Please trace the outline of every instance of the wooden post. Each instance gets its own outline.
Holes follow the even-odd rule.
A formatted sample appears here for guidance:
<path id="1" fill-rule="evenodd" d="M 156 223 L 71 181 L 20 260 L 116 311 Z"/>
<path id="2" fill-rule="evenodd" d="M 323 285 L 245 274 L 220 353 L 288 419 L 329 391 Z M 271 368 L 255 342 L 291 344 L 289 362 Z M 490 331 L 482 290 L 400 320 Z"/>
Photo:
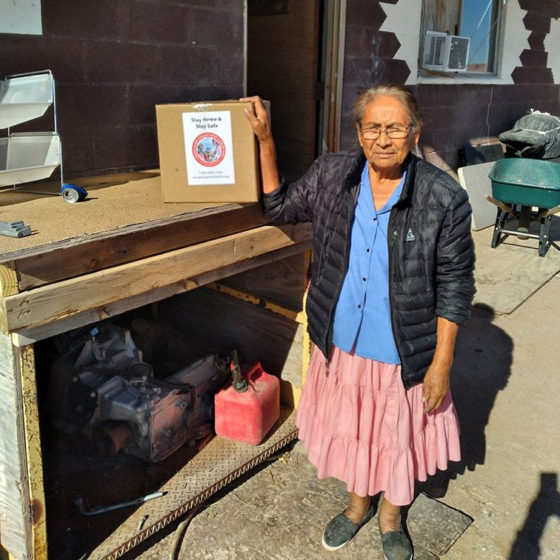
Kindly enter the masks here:
<path id="1" fill-rule="evenodd" d="M 46 557 L 46 529 L 41 455 L 35 379 L 33 346 L 16 347 L 12 342 L 10 335 L 0 333 L 0 386 L 2 390 L 2 397 L 0 401 L 0 538 L 1 544 L 14 560 L 39 560 Z"/>
<path id="2" fill-rule="evenodd" d="M 27 454 L 27 472 L 29 483 L 29 502 L 31 513 L 31 532 L 33 555 L 33 560 L 42 560 L 47 558 L 47 544 L 46 511 L 43 475 L 42 452 L 40 436 L 40 432 L 35 364 L 33 346 L 28 345 L 21 348 L 20 361 L 26 450 Z"/>

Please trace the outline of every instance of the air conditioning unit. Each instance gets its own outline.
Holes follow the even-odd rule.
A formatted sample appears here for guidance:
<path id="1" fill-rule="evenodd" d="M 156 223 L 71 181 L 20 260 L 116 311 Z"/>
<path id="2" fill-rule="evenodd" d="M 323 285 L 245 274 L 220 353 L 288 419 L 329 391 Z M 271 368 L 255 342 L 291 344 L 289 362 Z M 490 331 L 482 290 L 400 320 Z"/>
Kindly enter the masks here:
<path id="1" fill-rule="evenodd" d="M 467 66 L 470 43 L 470 37 L 454 36 L 448 36 L 446 48 L 447 58 L 447 70 L 452 71 L 460 71 L 464 72 L 467 71 Z"/>
<path id="2" fill-rule="evenodd" d="M 444 70 L 445 64 L 445 55 L 447 34 L 433 31 L 426 31 L 425 41 L 424 45 L 423 62 L 422 66 L 427 69 L 438 70 Z"/>
<path id="3" fill-rule="evenodd" d="M 434 70 L 458 72 L 463 72 L 467 71 L 467 65 L 470 42 L 470 38 L 452 35 L 448 35 L 445 33 L 433 31 L 426 31 L 422 67 L 427 69 Z"/>

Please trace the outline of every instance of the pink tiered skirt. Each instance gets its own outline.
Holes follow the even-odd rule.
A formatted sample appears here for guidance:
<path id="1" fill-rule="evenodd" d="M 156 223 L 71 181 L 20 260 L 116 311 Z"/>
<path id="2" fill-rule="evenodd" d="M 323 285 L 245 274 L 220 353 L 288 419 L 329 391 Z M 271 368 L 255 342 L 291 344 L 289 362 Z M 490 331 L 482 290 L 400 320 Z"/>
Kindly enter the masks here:
<path id="1" fill-rule="evenodd" d="M 361 496 L 374 495 L 383 490 L 388 501 L 395 505 L 408 505 L 414 499 L 414 480 L 423 481 L 438 470 L 446 470 L 449 461 L 460 461 L 459 426 L 451 395 L 447 395 L 442 405 L 435 411 L 427 414 L 423 413 L 422 383 L 406 390 L 401 380 L 400 365 L 392 365 L 348 354 L 333 346 L 328 369 L 321 351 L 314 348 L 296 418 L 300 438 L 308 452 L 309 461 L 317 468 L 317 478 L 335 477 L 345 482 L 347 490 Z"/>

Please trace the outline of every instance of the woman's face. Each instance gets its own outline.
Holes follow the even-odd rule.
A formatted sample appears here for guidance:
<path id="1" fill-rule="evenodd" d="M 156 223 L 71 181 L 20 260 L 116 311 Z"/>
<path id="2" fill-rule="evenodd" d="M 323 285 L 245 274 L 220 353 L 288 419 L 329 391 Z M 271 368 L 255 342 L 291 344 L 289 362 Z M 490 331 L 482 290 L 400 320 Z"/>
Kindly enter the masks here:
<path id="1" fill-rule="evenodd" d="M 366 106 L 362 121 L 358 127 L 358 135 L 360 144 L 367 159 L 376 171 L 386 174 L 394 174 L 400 172 L 402 164 L 411 150 L 417 143 L 419 136 L 419 132 L 412 133 L 410 129 L 411 124 L 406 109 L 398 99 L 390 96 L 381 96 L 376 98 Z M 389 138 L 385 129 L 406 129 L 406 136 L 402 138 Z M 367 139 L 369 129 L 378 129 L 382 131 L 377 139 Z"/>

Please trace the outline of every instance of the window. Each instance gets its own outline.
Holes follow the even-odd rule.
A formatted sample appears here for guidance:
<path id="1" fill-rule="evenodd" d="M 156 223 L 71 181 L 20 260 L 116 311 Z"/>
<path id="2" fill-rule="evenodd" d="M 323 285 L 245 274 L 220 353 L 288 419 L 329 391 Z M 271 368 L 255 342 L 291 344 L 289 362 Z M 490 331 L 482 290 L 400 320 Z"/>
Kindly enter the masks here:
<path id="1" fill-rule="evenodd" d="M 497 43 L 499 34 L 501 7 L 504 0 L 423 0 L 421 27 L 421 47 L 419 68 L 430 71 L 484 73 L 496 73 L 496 59 Z"/>

